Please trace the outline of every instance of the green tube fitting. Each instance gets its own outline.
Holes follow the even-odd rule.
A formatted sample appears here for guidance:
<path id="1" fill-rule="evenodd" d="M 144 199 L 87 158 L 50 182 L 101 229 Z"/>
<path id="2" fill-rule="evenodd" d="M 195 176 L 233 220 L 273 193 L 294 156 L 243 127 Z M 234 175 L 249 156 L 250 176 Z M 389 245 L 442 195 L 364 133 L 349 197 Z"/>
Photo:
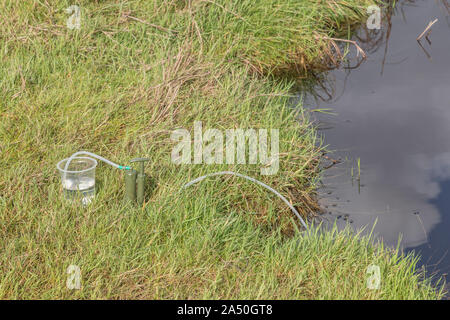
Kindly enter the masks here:
<path id="1" fill-rule="evenodd" d="M 136 170 L 130 169 L 132 170 L 127 170 L 124 172 L 125 186 L 125 199 L 128 200 L 133 203 L 136 201 L 136 180 L 137 174 Z"/>
<path id="2" fill-rule="evenodd" d="M 139 172 L 137 175 L 136 181 L 137 191 L 137 204 L 142 205 L 144 201 L 146 174 L 145 176 L 144 168 L 145 162 L 151 160 L 148 158 L 135 158 L 137 159 L 133 159 L 129 162 L 139 162 Z"/>

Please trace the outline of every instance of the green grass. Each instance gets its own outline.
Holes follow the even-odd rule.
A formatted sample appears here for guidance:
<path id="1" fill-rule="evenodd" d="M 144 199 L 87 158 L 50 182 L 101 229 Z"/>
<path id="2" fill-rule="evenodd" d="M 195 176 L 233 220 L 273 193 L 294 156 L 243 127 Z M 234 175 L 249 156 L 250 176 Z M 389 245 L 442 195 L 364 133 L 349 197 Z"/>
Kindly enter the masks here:
<path id="1" fill-rule="evenodd" d="M 297 233 L 292 214 L 280 200 L 253 184 L 234 178 L 212 178 L 181 193 L 180 187 L 195 177 L 220 170 L 232 170 L 260 179 L 282 193 L 306 216 L 317 208 L 313 193 L 319 177 L 320 143 L 304 109 L 290 106 L 296 81 L 292 76 L 301 77 L 329 62 L 329 45 L 324 38 L 340 34 L 361 20 L 370 1 L 274 1 L 154 1 L 76 1 L 83 10 L 80 31 L 66 29 L 66 8 L 74 2 L 64 1 L 0 2 L 0 53 L 0 143 L 2 176 L 0 183 L 0 298 L 354 298 L 369 299 L 386 298 L 435 299 L 441 296 L 415 268 L 417 257 L 406 257 L 348 232 Z M 169 156 L 174 145 L 169 137 L 177 127 L 192 130 L 194 121 L 203 121 L 203 127 L 220 129 L 247 128 L 280 129 L 280 170 L 274 176 L 260 176 L 260 165 L 174 165 Z M 89 150 L 122 164 L 139 155 L 152 158 L 146 169 L 154 182 L 144 205 L 138 208 L 123 204 L 123 173 L 101 163 L 97 169 L 97 198 L 87 209 L 63 201 L 56 162 L 79 150 Z M 381 290 L 367 290 L 365 269 L 372 264 L 380 265 L 382 275 Z M 68 290 L 66 269 L 71 263 L 81 267 L 82 290 Z"/>

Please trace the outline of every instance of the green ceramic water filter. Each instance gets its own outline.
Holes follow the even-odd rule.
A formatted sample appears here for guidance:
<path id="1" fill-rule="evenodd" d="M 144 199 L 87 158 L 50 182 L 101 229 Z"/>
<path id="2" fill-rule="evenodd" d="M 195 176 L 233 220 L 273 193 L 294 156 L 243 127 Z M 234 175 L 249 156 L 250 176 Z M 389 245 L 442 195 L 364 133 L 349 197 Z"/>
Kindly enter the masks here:
<path id="1" fill-rule="evenodd" d="M 132 169 L 124 172 L 125 188 L 125 199 L 128 200 L 133 203 L 136 201 L 136 180 L 137 174 L 136 170 Z"/>
<path id="2" fill-rule="evenodd" d="M 146 174 L 145 176 L 144 168 L 145 162 L 151 160 L 147 158 L 135 158 L 137 159 L 133 159 L 129 162 L 139 162 L 139 173 L 137 174 L 136 183 L 136 198 L 138 205 L 142 205 L 144 201 Z"/>

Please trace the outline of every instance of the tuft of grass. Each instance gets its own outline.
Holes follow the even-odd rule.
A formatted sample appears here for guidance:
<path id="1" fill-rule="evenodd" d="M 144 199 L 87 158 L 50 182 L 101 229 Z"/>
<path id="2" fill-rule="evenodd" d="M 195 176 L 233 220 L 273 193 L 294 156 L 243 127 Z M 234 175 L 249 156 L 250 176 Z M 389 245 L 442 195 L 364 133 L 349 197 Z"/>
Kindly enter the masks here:
<path id="1" fill-rule="evenodd" d="M 320 143 L 304 109 L 292 105 L 292 90 L 296 82 L 288 77 L 274 78 L 273 74 L 285 75 L 296 68 L 300 71 L 324 64 L 324 45 L 314 37 L 334 36 L 340 29 L 361 20 L 367 1 L 206 1 L 75 1 L 81 8 L 81 30 L 71 30 L 66 27 L 66 8 L 74 2 L 58 1 L 0 2 L 0 113 L 0 168 L 2 175 L 0 182 L 0 298 L 395 298 L 438 298 L 442 295 L 416 274 L 414 260 L 372 245 L 357 236 L 338 232 L 298 234 L 290 211 L 276 198 L 252 184 L 233 178 L 213 178 L 180 194 L 180 187 L 193 178 L 215 171 L 230 170 L 256 177 L 280 191 L 306 216 L 317 209 L 314 190 L 319 177 Z M 191 130 L 198 119 L 205 127 L 218 129 L 249 128 L 280 129 L 280 171 L 274 176 L 259 176 L 259 165 L 176 165 L 171 162 L 171 132 L 179 127 Z M 147 193 L 145 203 L 140 209 L 123 203 L 123 183 L 121 173 L 100 163 L 97 169 L 97 195 L 92 205 L 84 208 L 64 201 L 55 164 L 77 150 L 90 150 L 123 165 L 138 155 L 152 158 L 146 170 L 155 184 Z M 383 269 L 387 285 L 377 292 L 368 291 L 363 280 L 366 264 L 376 261 Z M 70 290 L 66 288 L 67 266 L 74 264 L 82 269 L 82 290 Z"/>

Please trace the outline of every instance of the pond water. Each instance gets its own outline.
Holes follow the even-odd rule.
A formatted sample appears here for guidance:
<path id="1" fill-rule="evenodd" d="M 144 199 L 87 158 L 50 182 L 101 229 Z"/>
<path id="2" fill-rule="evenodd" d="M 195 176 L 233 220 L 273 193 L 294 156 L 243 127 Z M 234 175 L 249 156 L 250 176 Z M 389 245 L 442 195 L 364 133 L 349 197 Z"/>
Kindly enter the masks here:
<path id="1" fill-rule="evenodd" d="M 401 244 L 405 251 L 413 250 L 421 254 L 420 265 L 425 265 L 429 273 L 446 276 L 450 268 L 450 182 L 450 6 L 446 8 L 446 1 L 425 0 L 421 1 L 400 1 L 389 20 L 392 27 L 384 20 L 380 31 L 370 31 L 374 39 L 365 44 L 368 59 L 355 69 L 340 68 L 328 73 L 325 87 L 328 93 L 320 86 L 315 92 L 322 97 L 332 97 L 328 100 L 304 96 L 305 104 L 312 109 L 328 109 L 313 113 L 328 150 L 333 150 L 328 155 L 330 168 L 325 171 L 320 203 L 326 213 L 325 220 L 337 223 L 341 227 L 349 223 L 357 229 L 369 225 L 369 230 L 376 220 L 374 231 L 387 245 L 396 246 L 401 235 Z M 418 45 L 416 39 L 430 21 L 440 19 L 433 26 L 429 37 L 431 44 L 425 39 L 421 41 L 423 48 Z M 366 34 L 363 27 L 356 35 L 365 38 Z M 334 165 L 331 159 L 340 161 Z M 365 42 L 355 37 L 359 43 Z"/>

